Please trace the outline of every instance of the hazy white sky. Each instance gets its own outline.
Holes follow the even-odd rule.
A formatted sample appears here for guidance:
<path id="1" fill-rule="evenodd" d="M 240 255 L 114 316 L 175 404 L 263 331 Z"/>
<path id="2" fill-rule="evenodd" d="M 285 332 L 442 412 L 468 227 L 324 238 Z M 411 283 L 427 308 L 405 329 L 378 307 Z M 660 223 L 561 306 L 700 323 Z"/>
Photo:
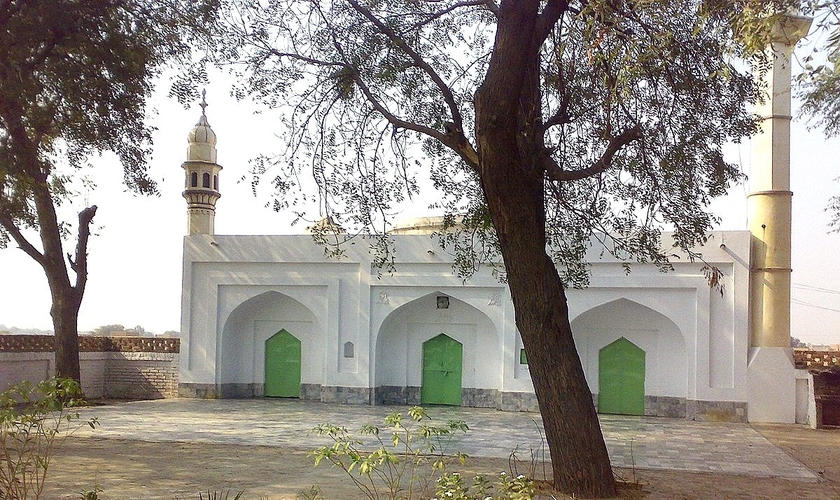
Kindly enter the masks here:
<path id="1" fill-rule="evenodd" d="M 166 89 L 160 89 L 152 101 L 160 113 L 152 120 L 156 127 L 155 152 L 150 172 L 159 181 L 160 197 L 146 198 L 127 193 L 122 183 L 121 168 L 113 155 L 96 159 L 89 174 L 98 187 L 81 195 L 76 205 L 61 207 L 72 221 L 85 200 L 99 207 L 94 223 L 97 236 L 90 241 L 88 286 L 81 309 L 79 324 L 81 332 L 107 324 L 140 325 L 150 332 L 179 331 L 182 259 L 182 238 L 186 230 L 186 203 L 182 196 L 187 135 L 201 114 L 198 105 L 187 111 L 166 96 Z M 809 132 L 802 123 L 794 122 L 792 136 L 793 246 L 792 335 L 811 343 L 840 343 L 840 266 L 834 253 L 840 248 L 840 234 L 827 234 L 828 214 L 823 211 L 830 197 L 839 192 L 840 139 L 826 140 L 820 131 Z M 218 138 L 218 160 L 224 169 L 220 175 L 221 198 L 217 204 L 216 227 L 217 234 L 299 234 L 304 228 L 290 225 L 291 217 L 266 208 L 268 192 L 254 198 L 247 175 L 249 160 L 258 154 L 269 153 L 281 147 L 274 135 L 279 125 L 270 115 L 254 115 L 255 106 L 235 102 L 224 84 L 209 88 L 207 117 Z M 0 252 L 0 325 L 52 329 L 49 313 L 50 296 L 42 269 L 14 245 Z M 727 197 L 714 205 L 723 219 L 720 229 L 746 229 L 746 195 L 749 186 L 735 186 Z M 749 146 L 732 150 L 732 157 L 749 174 Z M 427 215 L 426 202 L 419 201 L 405 209 L 404 218 Z"/>

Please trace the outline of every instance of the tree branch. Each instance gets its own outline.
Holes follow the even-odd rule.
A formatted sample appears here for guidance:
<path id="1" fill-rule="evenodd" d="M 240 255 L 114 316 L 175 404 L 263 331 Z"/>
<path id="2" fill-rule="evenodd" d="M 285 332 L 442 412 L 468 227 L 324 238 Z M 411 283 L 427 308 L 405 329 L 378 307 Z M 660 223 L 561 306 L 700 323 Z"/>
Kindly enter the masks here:
<path id="1" fill-rule="evenodd" d="M 558 110 L 542 124 L 542 132 L 544 133 L 553 126 L 571 123 L 571 118 L 568 113 L 568 96 L 565 96 Z"/>
<path id="2" fill-rule="evenodd" d="M 353 70 L 353 77 L 356 84 L 374 108 L 395 127 L 415 131 L 436 139 L 454 151 L 474 170 L 478 170 L 478 154 L 466 138 L 460 128 L 449 127 L 445 133 L 441 132 L 436 129 L 401 119 L 389 111 L 376 97 L 354 69 L 348 64 L 347 68 Z"/>
<path id="3" fill-rule="evenodd" d="M 477 7 L 482 5 L 495 14 L 498 14 L 498 8 L 492 0 L 472 0 L 468 1 L 458 2 L 442 10 L 433 13 L 428 16 L 421 22 L 413 24 L 412 27 L 416 28 L 423 26 L 432 21 L 463 7 Z M 428 2 L 432 4 L 437 2 Z"/>
<path id="4" fill-rule="evenodd" d="M 270 54 L 280 58 L 287 58 L 301 61 L 316 66 L 328 66 L 343 67 L 347 65 L 344 63 L 325 61 L 301 55 L 302 54 L 283 52 L 279 51 L 273 48 L 267 47 L 266 49 Z"/>
<path id="5" fill-rule="evenodd" d="M 557 22 L 559 21 L 565 12 L 569 9 L 568 0 L 549 0 L 547 4 L 538 18 L 535 28 L 535 39 L 540 45 L 545 41 Z"/>
<path id="6" fill-rule="evenodd" d="M 544 163 L 545 172 L 551 180 L 557 182 L 578 180 L 602 173 L 610 166 L 613 157 L 620 149 L 635 140 L 641 139 L 642 136 L 640 124 L 624 131 L 619 135 L 611 139 L 605 151 L 599 160 L 589 167 L 581 170 L 569 171 L 562 170 L 557 163 L 553 161 L 549 156 Z"/>
<path id="7" fill-rule="evenodd" d="M 493 0 L 485 0 L 485 2 L 484 2 L 487 7 L 492 13 L 498 17 L 500 10 L 499 5 Z"/>
<path id="8" fill-rule="evenodd" d="M 90 224 L 95 215 L 98 207 L 95 205 L 84 209 L 79 214 L 78 218 L 79 222 L 77 246 L 75 252 L 75 261 L 68 256 L 71 268 L 76 274 L 76 283 L 74 287 L 79 297 L 83 295 L 87 279 L 87 250 L 90 233 Z"/>
<path id="9" fill-rule="evenodd" d="M 45 267 L 46 263 L 44 255 L 35 248 L 23 235 L 15 224 L 12 218 L 6 213 L 0 211 L 0 224 L 12 237 L 18 245 L 20 249 L 36 261 L 40 266 Z"/>
<path id="10" fill-rule="evenodd" d="M 376 28 L 412 59 L 415 65 L 420 68 L 429 76 L 439 89 L 443 95 L 444 100 L 449 108 L 452 118 L 458 129 L 462 129 L 463 120 L 454 97 L 450 88 L 430 65 L 394 31 L 379 19 L 368 9 L 360 5 L 357 0 L 347 0 L 354 9 L 376 26 Z"/>

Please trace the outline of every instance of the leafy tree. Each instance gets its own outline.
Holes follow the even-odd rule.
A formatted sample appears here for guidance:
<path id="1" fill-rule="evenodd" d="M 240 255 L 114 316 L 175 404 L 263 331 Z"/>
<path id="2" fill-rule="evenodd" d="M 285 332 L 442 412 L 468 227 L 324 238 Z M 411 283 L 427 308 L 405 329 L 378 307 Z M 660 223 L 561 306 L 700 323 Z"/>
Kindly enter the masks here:
<path id="1" fill-rule="evenodd" d="M 75 228 L 76 250 L 65 257 L 64 245 L 73 227 L 60 219 L 56 208 L 72 195 L 71 182 L 90 154 L 114 151 L 122 164 L 126 186 L 141 194 L 156 193 L 156 183 L 146 174 L 146 161 L 150 151 L 150 129 L 144 126 L 145 100 L 151 93 L 151 81 L 168 57 L 184 53 L 187 46 L 180 41 L 176 19 L 177 3 L 139 0 L 9 0 L 0 2 L 0 247 L 13 241 L 42 267 L 51 290 L 57 375 L 79 379 L 77 318 L 88 276 L 87 247 L 96 205 L 80 210 Z"/>
<path id="2" fill-rule="evenodd" d="M 111 324 L 107 325 L 103 325 L 93 330 L 94 335 L 103 336 L 107 335 L 111 332 L 116 331 L 123 331 L 126 329 L 124 325 L 120 324 Z"/>
<path id="3" fill-rule="evenodd" d="M 802 101 L 801 113 L 811 119 L 813 125 L 822 127 L 827 137 L 835 137 L 840 135 L 840 0 L 810 0 L 806 5 L 806 13 L 814 15 L 811 38 L 816 38 L 814 52 L 803 59 L 803 70 L 798 77 L 799 89 L 798 96 Z M 834 232 L 840 232 L 840 196 L 832 197 L 826 210 L 831 214 L 830 226 Z"/>
<path id="4" fill-rule="evenodd" d="M 383 267 L 394 263 L 391 243 L 384 231 L 396 204 L 418 193 L 417 176 L 427 174 L 441 194 L 440 202 L 458 235 L 444 237 L 465 276 L 474 271 L 479 258 L 498 263 L 509 287 L 546 431 L 556 489 L 586 496 L 614 496 L 615 484 L 591 396 L 572 338 L 565 288 L 587 283 L 586 251 L 594 244 L 623 259 L 651 262 L 667 269 L 670 250 L 660 245 L 661 230 L 673 229 L 673 245 L 686 252 L 704 242 L 716 219 L 705 210 L 709 201 L 742 177 L 736 166 L 723 160 L 721 145 L 755 133 L 758 121 L 745 109 L 761 95 L 751 75 L 731 61 L 750 50 L 736 34 L 744 7 L 733 2 L 612 0 L 356 0 L 222 1 L 217 24 L 205 28 L 208 59 L 229 67 L 242 79 L 235 95 L 254 98 L 282 110 L 286 151 L 278 157 L 263 157 L 256 163 L 254 183 L 268 173 L 277 192 L 274 208 L 298 210 L 300 201 L 316 197 L 327 224 L 317 225 L 325 242 L 337 227 L 352 234 L 371 234 Z M 306 169 L 312 172 L 318 195 L 307 197 Z M 194 88 L 189 78 L 174 88 L 183 98 Z"/>
<path id="5" fill-rule="evenodd" d="M 822 127 L 827 136 L 837 136 L 840 132 L 840 79 L 840 0 L 811 0 L 805 3 L 804 13 L 814 16 L 811 38 L 815 39 L 813 52 L 803 58 L 803 70 L 797 79 L 800 86 L 799 97 L 803 99 L 802 113 L 813 118 L 814 124 Z"/>

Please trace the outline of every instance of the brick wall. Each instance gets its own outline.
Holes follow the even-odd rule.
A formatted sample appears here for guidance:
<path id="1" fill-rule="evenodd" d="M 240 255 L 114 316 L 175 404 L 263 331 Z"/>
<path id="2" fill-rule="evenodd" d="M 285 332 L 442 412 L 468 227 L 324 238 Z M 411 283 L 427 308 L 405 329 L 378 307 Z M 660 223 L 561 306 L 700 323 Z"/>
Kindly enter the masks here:
<path id="1" fill-rule="evenodd" d="M 179 338 L 115 337 L 80 337 L 80 363 L 83 389 L 88 398 L 115 398 L 152 399 L 178 397 Z M 53 337 L 46 335 L 0 335 L 0 391 L 22 380 L 38 381 L 54 374 Z"/>
<path id="2" fill-rule="evenodd" d="M 840 351 L 816 351 L 798 348 L 794 350 L 794 356 L 795 364 L 797 369 L 806 369 L 812 371 L 822 371 L 834 368 L 840 371 Z"/>
<path id="3" fill-rule="evenodd" d="M 795 349 L 794 354 L 796 368 L 806 370 L 811 374 L 813 382 L 811 389 L 813 398 L 814 410 L 812 425 L 817 428 L 832 427 L 840 427 L 840 351 L 816 351 L 800 349 Z"/>
<path id="4" fill-rule="evenodd" d="M 139 337 L 107 337 L 79 336 L 79 352 L 142 352 L 175 353 L 179 352 L 180 339 L 167 337 L 163 338 Z M 0 352 L 54 352 L 54 335 L 0 335 Z"/>

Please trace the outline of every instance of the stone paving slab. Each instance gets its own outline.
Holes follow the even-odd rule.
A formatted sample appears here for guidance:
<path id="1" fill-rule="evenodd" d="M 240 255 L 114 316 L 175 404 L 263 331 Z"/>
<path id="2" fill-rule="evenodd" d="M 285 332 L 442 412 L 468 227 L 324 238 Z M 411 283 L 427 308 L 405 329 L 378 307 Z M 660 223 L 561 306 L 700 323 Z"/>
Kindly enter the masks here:
<path id="1" fill-rule="evenodd" d="M 329 442 L 329 438 L 310 434 L 312 427 L 321 423 L 331 423 L 355 431 L 365 424 L 380 424 L 388 413 L 407 411 L 408 407 L 394 406 L 339 405 L 296 400 L 266 399 L 215 400 L 177 399 L 131 402 L 83 409 L 83 416 L 96 416 L 101 424 L 96 430 L 80 429 L 76 435 L 158 442 L 222 443 L 311 449 Z M 700 422 L 662 418 L 601 415 L 600 421 L 612 463 L 616 467 L 683 470 L 818 481 L 815 474 L 762 436 L 747 424 Z M 470 427 L 469 433 L 456 435 L 447 446 L 448 451 L 460 451 L 472 456 L 507 458 L 515 450 L 518 458 L 529 461 L 533 455 L 538 459 L 549 459 L 541 418 L 538 413 L 501 412 L 496 410 L 456 407 L 431 407 L 426 410 L 438 425 L 450 420 L 464 420 Z"/>

